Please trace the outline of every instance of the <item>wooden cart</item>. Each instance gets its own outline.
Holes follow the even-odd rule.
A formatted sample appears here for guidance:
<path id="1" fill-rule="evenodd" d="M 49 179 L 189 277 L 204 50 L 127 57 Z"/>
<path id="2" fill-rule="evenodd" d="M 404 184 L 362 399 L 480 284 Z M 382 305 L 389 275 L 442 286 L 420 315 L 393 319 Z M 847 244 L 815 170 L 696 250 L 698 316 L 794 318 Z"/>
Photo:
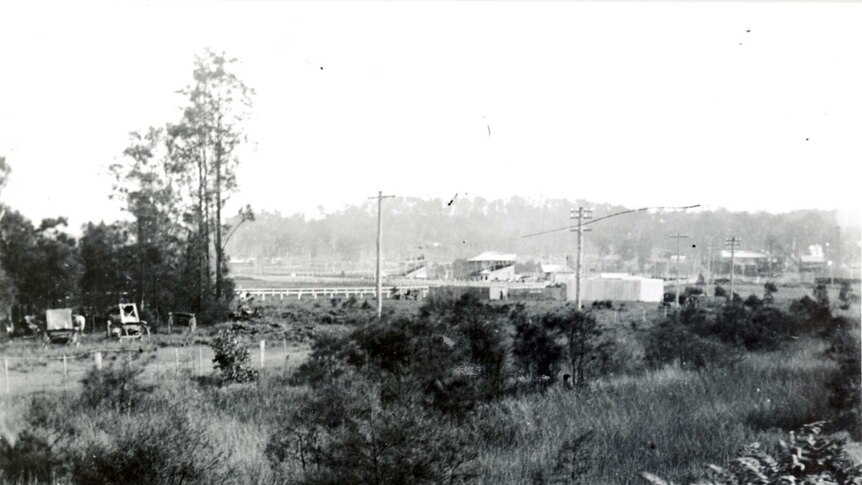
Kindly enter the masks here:
<path id="1" fill-rule="evenodd" d="M 66 308 L 64 309 L 50 309 L 46 310 L 46 321 L 45 342 L 54 344 L 77 345 L 79 342 L 79 337 L 80 329 L 74 325 L 71 309 Z"/>
<path id="2" fill-rule="evenodd" d="M 108 320 L 107 330 L 109 338 L 115 338 L 119 340 L 139 340 L 143 338 L 149 338 L 150 332 L 147 322 L 140 319 L 137 308 L 135 303 L 122 303 L 118 305 L 117 310 L 113 310 L 109 313 Z"/>

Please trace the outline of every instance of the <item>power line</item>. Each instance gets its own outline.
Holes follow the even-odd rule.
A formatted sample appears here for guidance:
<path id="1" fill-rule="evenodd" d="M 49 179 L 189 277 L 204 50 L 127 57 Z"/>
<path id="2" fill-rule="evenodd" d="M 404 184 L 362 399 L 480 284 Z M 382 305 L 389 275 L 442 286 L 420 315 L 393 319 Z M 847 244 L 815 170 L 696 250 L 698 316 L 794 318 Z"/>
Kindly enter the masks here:
<path id="1" fill-rule="evenodd" d="M 700 207 L 698 203 L 697 205 L 674 207 L 661 206 L 659 207 L 645 207 L 637 209 L 633 209 L 619 212 L 597 218 L 583 224 L 584 225 L 588 225 L 613 217 L 626 214 L 651 210 L 682 210 Z M 578 226 L 577 225 L 573 226 L 572 225 L 521 236 L 521 238 L 527 238 L 567 230 L 577 230 Z"/>

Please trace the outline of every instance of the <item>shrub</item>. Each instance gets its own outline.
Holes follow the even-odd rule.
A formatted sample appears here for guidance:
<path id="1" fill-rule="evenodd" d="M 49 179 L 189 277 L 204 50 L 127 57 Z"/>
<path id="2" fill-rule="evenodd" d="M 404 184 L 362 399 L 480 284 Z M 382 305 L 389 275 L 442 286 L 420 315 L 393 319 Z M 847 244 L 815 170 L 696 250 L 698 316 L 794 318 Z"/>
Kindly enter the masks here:
<path id="1" fill-rule="evenodd" d="M 725 343 L 743 347 L 750 351 L 761 350 L 775 350 L 786 340 L 788 328 L 786 324 L 790 318 L 778 309 L 771 307 L 751 307 L 743 305 L 725 305 L 717 315 L 714 322 L 709 326 L 707 331 Z"/>
<path id="2" fill-rule="evenodd" d="M 750 308 L 757 308 L 761 306 L 762 306 L 763 302 L 762 300 L 758 298 L 755 294 L 751 294 L 743 303 L 744 303 L 744 305 Z"/>
<path id="3" fill-rule="evenodd" d="M 732 347 L 712 339 L 703 337 L 695 333 L 687 326 L 681 322 L 678 315 L 674 314 L 671 318 L 660 323 L 652 328 L 646 339 L 644 353 L 644 359 L 647 365 L 652 368 L 658 368 L 668 364 L 677 363 L 681 368 L 702 369 L 711 366 L 724 366 L 731 365 L 737 362 L 739 358 L 739 352 Z"/>
<path id="4" fill-rule="evenodd" d="M 578 387 L 586 385 L 590 380 L 604 373 L 612 357 L 614 346 L 613 342 L 604 336 L 603 331 L 595 317 L 592 313 L 579 311 L 575 306 L 568 305 L 556 311 L 546 314 L 543 318 L 543 325 L 555 330 L 565 339 L 565 356 L 568 362 L 574 385 Z"/>
<path id="5" fill-rule="evenodd" d="M 432 330 L 423 322 L 405 318 L 399 318 L 394 321 L 385 323 L 377 322 L 356 331 L 350 337 L 377 367 L 387 372 L 406 372 L 408 367 L 413 363 L 418 339 L 424 339 L 430 336 Z"/>
<path id="6" fill-rule="evenodd" d="M 345 338 L 322 337 L 315 343 L 311 357 L 293 376 L 292 382 L 317 384 L 349 372 L 364 376 L 379 384 L 392 377 L 413 381 L 424 394 L 424 404 L 444 412 L 462 416 L 478 402 L 493 399 L 501 395 L 505 379 L 508 350 L 505 345 L 503 329 L 509 307 L 486 304 L 468 296 L 458 299 L 432 298 L 422 306 L 418 317 L 386 317 L 380 322 L 374 322 L 357 329 Z"/>
<path id="7" fill-rule="evenodd" d="M 152 391 L 153 386 L 140 383 L 140 375 L 144 370 L 144 366 L 133 363 L 129 360 L 123 360 L 122 363 L 116 363 L 101 370 L 91 369 L 82 380 L 82 388 L 80 399 L 85 406 L 92 408 L 106 406 L 120 413 L 129 413 L 137 406 L 144 397 Z"/>
<path id="8" fill-rule="evenodd" d="M 553 383 L 556 379 L 563 353 L 563 346 L 557 342 L 559 334 L 555 329 L 549 327 L 547 318 L 537 321 L 524 317 L 515 323 L 515 331 L 512 344 L 512 355 L 524 373 L 529 376 L 531 382 L 540 382 L 544 376 L 549 384 Z"/>
<path id="9" fill-rule="evenodd" d="M 201 430 L 192 426 L 183 412 L 166 409 L 162 409 L 157 412 L 120 420 L 115 417 L 110 421 L 102 421 L 101 426 L 108 434 L 102 439 L 93 440 L 83 446 L 71 462 L 71 478 L 74 483 L 128 484 L 183 483 L 213 483 L 216 474 L 210 472 L 222 458 Z M 230 478 L 221 473 L 220 479 L 226 482 Z"/>
<path id="10" fill-rule="evenodd" d="M 613 309 L 613 301 L 609 300 L 597 300 L 592 302 L 591 307 L 594 309 Z"/>
<path id="11" fill-rule="evenodd" d="M 774 304 L 774 294 L 778 292 L 778 289 L 775 283 L 767 281 L 764 285 L 764 290 L 763 303 L 767 305 Z"/>
<path id="12" fill-rule="evenodd" d="M 792 302 L 790 306 L 790 312 L 797 318 L 802 329 L 809 332 L 817 332 L 828 331 L 832 326 L 832 315 L 828 304 L 824 305 L 819 301 L 815 301 L 806 295 L 799 299 Z"/>
<path id="13" fill-rule="evenodd" d="M 844 317 L 837 317 L 836 322 L 836 330 L 829 338 L 830 346 L 827 350 L 827 355 L 837 363 L 838 367 L 827 384 L 830 390 L 829 401 L 830 406 L 836 414 L 835 424 L 840 428 L 847 429 L 856 440 L 862 439 L 862 397 L 862 361 L 860 361 L 860 334 L 858 321 Z"/>
<path id="14" fill-rule="evenodd" d="M 858 296 L 853 291 L 849 281 L 841 281 L 841 287 L 839 291 L 839 295 L 840 307 L 843 310 L 849 310 L 851 303 L 858 300 Z"/>
<path id="15" fill-rule="evenodd" d="M 215 366 L 221 373 L 221 378 L 223 382 L 229 383 L 236 382 L 240 383 L 255 380 L 258 375 L 258 371 L 250 366 L 249 350 L 241 344 L 235 332 L 231 330 L 222 330 L 210 344 L 215 354 L 213 360 Z"/>
<path id="16" fill-rule="evenodd" d="M 43 483 L 49 482 L 62 471 L 63 465 L 69 461 L 63 451 L 62 443 L 68 440 L 74 433 L 70 423 L 66 420 L 62 410 L 69 405 L 64 396 L 37 395 L 31 398 L 29 407 L 24 419 L 25 427 L 17 437 L 0 436 L 0 469 L 6 477 L 28 483 L 32 482 Z"/>
<path id="17" fill-rule="evenodd" d="M 363 365 L 367 358 L 352 339 L 348 337 L 341 338 L 325 334 L 316 338 L 312 344 L 312 351 L 308 360 L 299 366 L 291 376 L 289 382 L 294 385 L 301 385 L 305 384 L 316 386 L 321 383 L 335 379 L 350 371 L 350 367 L 357 367 Z"/>
<path id="18" fill-rule="evenodd" d="M 407 394 L 394 401 L 386 402 L 380 398 L 380 386 L 357 377 L 320 388 L 295 415 L 293 422 L 286 424 L 286 432 L 275 432 L 267 446 L 267 455 L 275 464 L 288 460 L 299 460 L 303 473 L 303 483 L 340 484 L 461 483 L 472 477 L 470 462 L 476 457 L 473 434 L 468 430 L 463 431 L 430 414 L 419 405 L 416 394 Z M 319 411 L 323 408 L 331 408 L 334 401 L 340 409 L 336 420 Z"/>
<path id="19" fill-rule="evenodd" d="M 723 287 L 716 285 L 714 289 L 714 296 L 717 297 L 726 297 L 728 296 L 728 292 Z"/>
<path id="20" fill-rule="evenodd" d="M 822 307 L 829 308 L 830 304 L 828 293 L 828 291 L 825 284 L 820 283 L 815 286 L 813 293 L 815 301 Z"/>
<path id="21" fill-rule="evenodd" d="M 817 422 L 805 426 L 796 433 L 791 432 L 787 441 L 779 441 L 776 454 L 769 454 L 756 442 L 744 448 L 739 456 L 726 467 L 709 465 L 705 480 L 699 480 L 697 484 L 706 485 L 768 484 L 811 484 L 838 485 L 862 483 L 862 465 L 853 465 L 846 452 L 844 439 L 820 435 L 825 422 Z M 648 482 L 654 485 L 674 485 L 650 473 L 642 473 L 642 477 Z"/>

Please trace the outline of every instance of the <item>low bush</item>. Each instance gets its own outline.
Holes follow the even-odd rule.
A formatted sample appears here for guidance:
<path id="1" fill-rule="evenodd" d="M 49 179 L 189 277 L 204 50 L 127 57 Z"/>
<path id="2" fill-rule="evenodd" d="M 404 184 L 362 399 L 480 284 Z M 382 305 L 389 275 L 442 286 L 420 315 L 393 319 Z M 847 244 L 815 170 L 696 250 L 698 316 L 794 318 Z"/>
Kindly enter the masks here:
<path id="1" fill-rule="evenodd" d="M 780 440 L 774 452 L 767 451 L 758 443 L 753 443 L 744 448 L 738 457 L 725 467 L 709 465 L 704 478 L 696 483 L 702 485 L 779 484 L 809 484 L 838 485 L 862 483 L 862 465 L 854 465 L 845 451 L 845 439 L 821 435 L 825 422 L 814 422 L 789 435 L 787 441 Z M 656 485 L 673 485 L 673 483 L 647 472 L 641 474 L 647 482 Z"/>
<path id="2" fill-rule="evenodd" d="M 232 330 L 222 330 L 210 344 L 215 354 L 213 360 L 216 369 L 220 371 L 221 378 L 223 382 L 228 383 L 238 382 L 239 383 L 252 381 L 256 379 L 258 375 L 258 371 L 250 366 L 249 351 L 238 339 L 236 333 Z"/>
<path id="3" fill-rule="evenodd" d="M 73 483 L 128 484 L 150 485 L 154 484 L 207 483 L 219 483 L 216 479 L 217 474 L 221 483 L 230 483 L 230 477 L 221 472 L 211 473 L 222 457 L 202 431 L 191 424 L 187 416 L 180 410 L 160 409 L 154 413 L 150 412 L 133 417 L 100 422 L 101 433 L 75 452 L 75 457 L 70 463 L 70 476 Z"/>
<path id="4" fill-rule="evenodd" d="M 694 332 L 692 327 L 683 323 L 678 314 L 674 314 L 668 319 L 658 324 L 647 334 L 644 352 L 644 360 L 650 368 L 659 368 L 665 365 L 674 364 L 684 369 L 702 369 L 713 366 L 722 367 L 736 363 L 741 357 L 740 351 L 736 348 L 716 340 L 701 336 Z"/>
<path id="5" fill-rule="evenodd" d="M 858 294 L 854 292 L 850 282 L 845 280 L 841 282 L 841 286 L 839 292 L 840 309 L 845 310 L 849 310 L 852 303 L 858 303 L 860 298 Z"/>
<path id="6" fill-rule="evenodd" d="M 822 300 L 816 300 L 806 295 L 799 299 L 792 301 L 790 307 L 790 313 L 793 314 L 796 320 L 796 325 L 800 332 L 825 335 L 832 331 L 834 327 L 833 315 L 829 306 L 827 296 L 825 304 Z"/>
<path id="7" fill-rule="evenodd" d="M 790 336 L 788 330 L 792 329 L 792 318 L 780 310 L 774 307 L 763 307 L 758 303 L 754 306 L 735 304 L 724 305 L 716 315 L 713 321 L 697 330 L 702 336 L 713 336 L 723 342 L 732 345 L 742 347 L 750 351 L 765 350 L 776 350 L 782 343 L 787 341 Z"/>
<path id="8" fill-rule="evenodd" d="M 829 338 L 830 346 L 825 353 L 839 365 L 828 382 L 829 392 L 829 404 L 836 414 L 835 423 L 837 427 L 848 430 L 855 440 L 862 440 L 862 360 L 860 360 L 860 348 L 862 344 L 860 337 L 859 321 L 839 316 L 836 320 L 836 329 Z"/>
<path id="9" fill-rule="evenodd" d="M 613 309 L 614 307 L 613 301 L 609 300 L 597 300 L 592 302 L 591 308 L 596 309 Z"/>
<path id="10" fill-rule="evenodd" d="M 540 385 L 551 384 L 556 380 L 564 350 L 563 345 L 559 342 L 558 333 L 555 329 L 549 327 L 547 319 L 530 319 L 525 316 L 515 323 L 515 331 L 512 344 L 512 355 L 522 375 L 526 376 L 528 383 L 532 385 Z"/>
<path id="11" fill-rule="evenodd" d="M 24 483 L 46 483 L 61 475 L 64 467 L 70 460 L 62 445 L 74 435 L 74 429 L 60 410 L 69 406 L 70 398 L 65 395 L 36 395 L 29 399 L 29 406 L 24 417 L 24 429 L 14 437 L 4 433 L 0 438 L 0 469 L 5 477 Z"/>
<path id="12" fill-rule="evenodd" d="M 763 303 L 767 305 L 771 305 L 775 303 L 774 294 L 778 292 L 778 288 L 774 282 L 767 281 L 764 285 L 764 290 Z"/>
<path id="13" fill-rule="evenodd" d="M 312 344 L 312 350 L 308 360 L 299 366 L 290 376 L 289 383 L 293 385 L 308 385 L 315 386 L 339 377 L 355 368 L 363 365 L 368 357 L 363 353 L 352 339 L 348 337 L 338 337 L 324 334 L 317 337 Z"/>
<path id="14" fill-rule="evenodd" d="M 266 453 L 276 466 L 285 465 L 285 461 L 296 461 L 301 473 L 283 478 L 295 483 L 340 484 L 463 483 L 473 476 L 471 463 L 475 456 L 475 434 L 468 429 L 459 429 L 425 410 L 416 399 L 418 393 L 407 393 L 389 401 L 381 399 L 381 387 L 360 377 L 339 379 L 316 390 L 314 395 L 296 412 L 284 429 L 274 434 L 267 445 Z"/>
<path id="15" fill-rule="evenodd" d="M 83 378 L 80 398 L 83 404 L 90 408 L 98 408 L 106 406 L 120 413 L 129 413 L 137 406 L 145 396 L 151 392 L 154 386 L 142 384 L 140 376 L 144 370 L 144 362 L 140 362 L 136 353 L 134 363 L 130 357 L 100 370 L 93 368 Z M 152 360 L 151 356 L 145 360 Z"/>

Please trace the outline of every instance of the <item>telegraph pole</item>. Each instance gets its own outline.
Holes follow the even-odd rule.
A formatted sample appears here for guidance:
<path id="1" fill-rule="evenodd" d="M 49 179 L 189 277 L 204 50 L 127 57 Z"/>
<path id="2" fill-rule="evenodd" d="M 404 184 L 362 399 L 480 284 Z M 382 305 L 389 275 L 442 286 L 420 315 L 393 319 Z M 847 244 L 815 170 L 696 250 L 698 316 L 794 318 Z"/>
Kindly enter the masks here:
<path id="1" fill-rule="evenodd" d="M 711 273 L 712 255 L 712 243 L 710 242 L 708 249 L 707 273 L 706 284 L 706 296 L 709 297 L 710 295 Z"/>
<path id="2" fill-rule="evenodd" d="M 735 250 L 741 241 L 738 237 L 733 236 L 725 240 L 726 245 L 730 247 L 731 253 L 731 262 L 730 285 L 730 302 L 733 303 L 734 299 L 734 284 L 735 262 Z"/>
<path id="3" fill-rule="evenodd" d="M 382 248 L 382 200 L 385 198 L 391 198 L 395 196 L 390 195 L 384 196 L 380 190 L 377 196 L 373 197 L 369 197 L 369 199 L 377 199 L 378 203 L 377 239 L 376 279 L 376 290 L 377 298 L 376 307 L 378 319 L 381 318 L 382 312 L 382 277 L 381 270 Z"/>
<path id="4" fill-rule="evenodd" d="M 836 232 L 835 237 L 835 246 L 834 250 L 835 256 L 835 268 L 839 273 L 839 278 L 843 277 L 841 273 L 842 255 L 841 228 L 839 225 L 835 227 Z M 830 281 L 830 284 L 834 284 L 834 281 Z"/>
<path id="5" fill-rule="evenodd" d="M 680 292 L 680 240 L 690 236 L 678 233 L 669 237 L 675 239 L 677 244 L 676 255 L 676 297 L 674 306 L 679 308 Z"/>
<path id="6" fill-rule="evenodd" d="M 579 205 L 576 216 L 573 208 L 570 212 L 570 219 L 578 219 L 577 227 L 573 230 L 578 232 L 577 241 L 576 278 L 576 307 L 579 311 L 582 307 L 581 291 L 582 275 L 583 247 L 583 234 L 590 229 L 584 229 L 584 220 L 592 219 L 588 214 L 592 211 Z"/>
<path id="7" fill-rule="evenodd" d="M 667 210 L 671 209 L 684 210 L 699 207 L 699 205 L 691 205 L 693 206 L 673 207 L 643 207 L 635 209 L 626 210 L 603 216 L 597 218 L 588 222 L 583 221 L 593 218 L 588 215 L 592 210 L 581 207 L 578 208 L 577 215 L 574 209 L 570 209 L 570 219 L 578 218 L 578 222 L 577 226 L 567 226 L 522 236 L 524 238 L 533 237 L 565 230 L 574 231 L 578 231 L 578 249 L 576 273 L 576 303 L 579 310 L 581 306 L 581 274 L 583 242 L 583 233 L 591 230 L 582 228 L 583 226 L 598 222 L 610 218 L 638 212 L 645 212 L 651 210 Z"/>

